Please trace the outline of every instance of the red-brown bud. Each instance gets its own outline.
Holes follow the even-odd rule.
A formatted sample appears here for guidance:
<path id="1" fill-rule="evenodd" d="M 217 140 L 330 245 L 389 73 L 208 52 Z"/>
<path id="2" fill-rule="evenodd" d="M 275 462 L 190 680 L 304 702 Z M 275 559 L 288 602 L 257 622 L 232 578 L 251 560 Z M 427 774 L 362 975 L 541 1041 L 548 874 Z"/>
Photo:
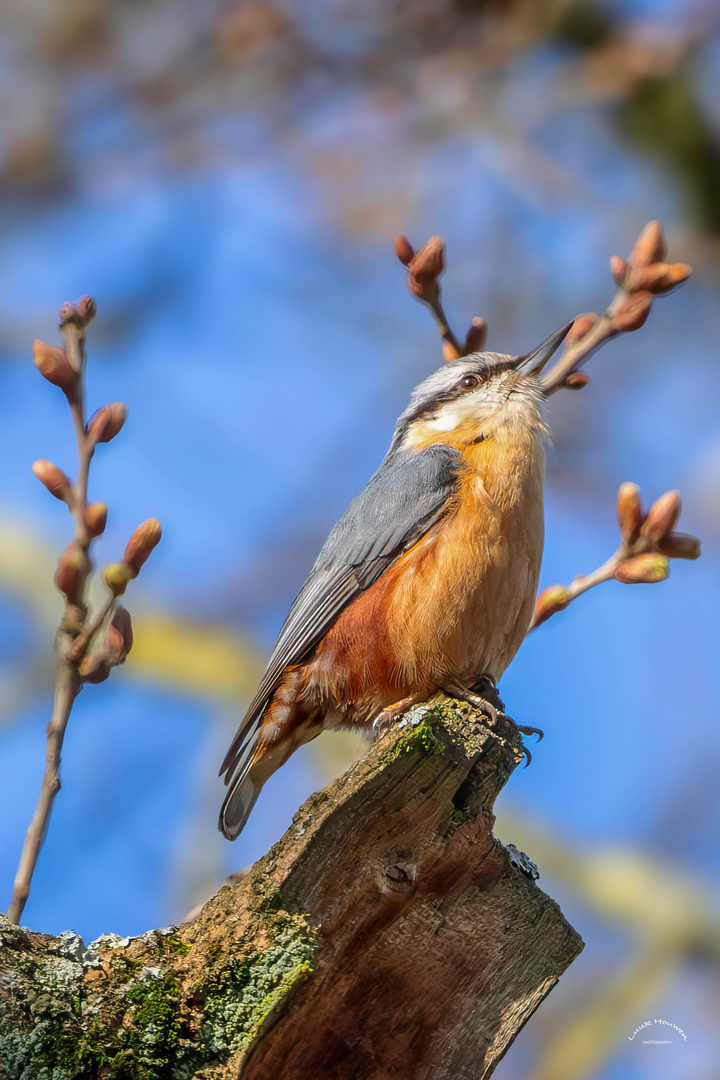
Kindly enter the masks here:
<path id="1" fill-rule="evenodd" d="M 623 286 L 629 269 L 627 261 L 617 256 L 612 256 L 610 260 L 610 267 L 612 276 L 615 283 L 621 287 Z"/>
<path id="2" fill-rule="evenodd" d="M 32 470 L 36 476 L 53 496 L 62 501 L 68 502 L 72 489 L 71 482 L 61 469 L 50 461 L 43 459 L 39 459 L 33 463 Z"/>
<path id="3" fill-rule="evenodd" d="M 394 237 L 394 250 L 399 260 L 406 266 L 410 263 L 415 256 L 415 251 L 406 236 L 400 234 Z"/>
<path id="4" fill-rule="evenodd" d="M 87 295 L 83 295 L 78 301 L 72 302 L 67 302 L 60 307 L 59 314 L 60 322 L 61 326 L 67 323 L 72 323 L 82 330 L 94 319 L 96 312 L 96 304 L 93 298 Z"/>
<path id="5" fill-rule="evenodd" d="M 629 584 L 642 583 L 656 583 L 666 579 L 670 573 L 668 560 L 664 555 L 648 553 L 635 556 L 622 563 L 615 572 L 615 577 L 618 581 Z"/>
<path id="6" fill-rule="evenodd" d="M 133 634 L 130 613 L 119 604 L 116 608 L 106 633 L 107 651 L 108 657 L 114 665 L 123 663 L 133 644 Z"/>
<path id="7" fill-rule="evenodd" d="M 76 543 L 71 542 L 60 557 L 54 580 L 57 588 L 64 594 L 71 603 L 79 603 L 82 598 L 85 582 L 90 569 L 90 565 L 88 557 Z"/>
<path id="8" fill-rule="evenodd" d="M 681 508 L 681 500 L 679 491 L 675 490 L 665 493 L 652 504 L 640 532 L 651 544 L 655 544 L 674 528 L 680 516 Z"/>
<path id="9" fill-rule="evenodd" d="M 687 264 L 679 264 L 656 263 L 649 266 L 635 269 L 630 273 L 626 285 L 628 292 L 646 291 L 654 295 L 663 294 L 673 289 L 689 278 L 693 269 Z"/>
<path id="10" fill-rule="evenodd" d="M 618 308 L 614 313 L 612 319 L 614 327 L 617 331 L 629 332 L 640 328 L 646 321 L 650 311 L 652 300 L 651 293 L 644 291 L 624 296 Z"/>
<path id="11" fill-rule="evenodd" d="M 537 597 L 533 618 L 533 626 L 539 625 L 558 612 L 565 609 L 570 601 L 570 596 L 566 587 L 559 585 L 553 585 L 543 590 Z"/>
<path id="12" fill-rule="evenodd" d="M 596 323 L 600 317 L 595 312 L 587 312 L 576 317 L 565 339 L 565 344 L 568 345 L 583 338 Z"/>
<path id="13" fill-rule="evenodd" d="M 617 500 L 617 516 L 622 538 L 626 543 L 631 544 L 637 541 L 644 518 L 640 489 L 635 483 L 625 482 L 619 488 Z"/>
<path id="14" fill-rule="evenodd" d="M 488 325 L 485 319 L 478 317 L 474 317 L 466 337 L 465 346 L 466 354 L 482 351 L 486 343 L 488 334 Z"/>
<path id="15" fill-rule="evenodd" d="M 90 654 L 83 659 L 78 666 L 78 671 L 81 677 L 82 681 L 86 683 L 97 684 L 106 680 L 109 676 L 113 666 L 111 659 L 107 656 L 104 649 Z"/>
<path id="16" fill-rule="evenodd" d="M 94 413 L 87 425 L 86 430 L 88 435 L 95 443 L 108 442 L 117 435 L 122 428 L 127 417 L 127 406 L 117 402 L 105 406 Z"/>
<path id="17" fill-rule="evenodd" d="M 136 573 L 126 562 L 111 564 L 103 569 L 103 576 L 106 583 L 115 597 L 124 594 L 128 583 L 136 576 Z"/>
<path id="18" fill-rule="evenodd" d="M 693 535 L 676 532 L 670 532 L 659 541 L 657 547 L 662 554 L 670 558 L 697 559 L 701 554 L 701 541 Z"/>
<path id="19" fill-rule="evenodd" d="M 439 236 L 432 236 L 423 246 L 408 264 L 408 289 L 422 300 L 436 294 L 437 288 L 437 280 L 444 271 L 446 246 L 443 238 Z"/>
<path id="20" fill-rule="evenodd" d="M 33 344 L 33 361 L 40 372 L 48 381 L 57 386 L 67 393 L 77 385 L 78 377 L 68 359 L 64 349 L 36 339 Z"/>
<path id="21" fill-rule="evenodd" d="M 583 372 L 577 371 L 576 372 L 572 372 L 567 375 L 562 385 L 566 388 L 572 390 L 579 390 L 585 387 L 590 381 L 590 376 Z"/>
<path id="22" fill-rule="evenodd" d="M 667 246 L 662 227 L 658 221 L 651 221 L 645 226 L 632 251 L 628 261 L 634 267 L 644 267 L 663 260 L 667 253 Z"/>
<path id="23" fill-rule="evenodd" d="M 106 526 L 108 510 L 106 504 L 99 502 L 95 502 L 87 506 L 84 517 L 86 527 L 91 537 L 96 537 L 100 535 L 104 532 Z"/>
<path id="24" fill-rule="evenodd" d="M 161 525 L 157 519 L 148 519 L 135 529 L 127 545 L 123 556 L 124 560 L 131 568 L 136 575 L 142 566 L 161 539 L 162 533 Z"/>

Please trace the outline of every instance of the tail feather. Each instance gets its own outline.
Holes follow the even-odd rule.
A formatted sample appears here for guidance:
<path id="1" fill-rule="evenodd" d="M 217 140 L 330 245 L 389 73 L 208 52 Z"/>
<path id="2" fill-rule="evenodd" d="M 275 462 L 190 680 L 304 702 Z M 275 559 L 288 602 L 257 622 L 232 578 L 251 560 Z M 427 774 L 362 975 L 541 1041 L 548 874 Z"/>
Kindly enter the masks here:
<path id="1" fill-rule="evenodd" d="M 230 786 L 220 812 L 218 827 L 225 837 L 230 840 L 235 840 L 244 827 L 263 786 L 262 782 L 256 783 L 250 773 L 250 769 L 246 766 L 245 770 L 234 778 Z"/>

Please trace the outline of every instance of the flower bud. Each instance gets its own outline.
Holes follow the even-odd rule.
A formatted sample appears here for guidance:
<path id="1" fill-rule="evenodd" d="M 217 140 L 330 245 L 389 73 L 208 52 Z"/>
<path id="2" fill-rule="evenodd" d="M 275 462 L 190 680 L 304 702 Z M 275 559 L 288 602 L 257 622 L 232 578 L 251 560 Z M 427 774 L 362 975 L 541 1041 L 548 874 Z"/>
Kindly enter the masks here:
<path id="1" fill-rule="evenodd" d="M 626 286 L 629 292 L 634 292 L 645 290 L 654 295 L 663 294 L 673 289 L 689 278 L 693 269 L 687 264 L 680 264 L 655 263 L 650 266 L 633 270 L 630 275 Z"/>
<path id="2" fill-rule="evenodd" d="M 576 317 L 568 333 L 565 338 L 565 344 L 567 345 L 577 341 L 586 335 L 599 319 L 597 313 L 592 312 L 590 313 L 584 313 Z"/>
<path id="3" fill-rule="evenodd" d="M 117 402 L 105 406 L 94 413 L 86 427 L 87 434 L 95 443 L 108 442 L 119 433 L 127 417 L 127 406 Z"/>
<path id="4" fill-rule="evenodd" d="M 543 590 L 537 597 L 533 618 L 533 626 L 539 625 L 558 612 L 565 609 L 571 600 L 568 590 L 562 585 L 553 585 Z"/>
<path id="5" fill-rule="evenodd" d="M 467 334 L 465 344 L 466 354 L 482 351 L 486 343 L 488 334 L 488 325 L 485 319 L 478 317 L 474 317 L 471 322 L 471 326 Z"/>
<path id="6" fill-rule="evenodd" d="M 636 243 L 629 258 L 629 263 L 634 267 L 644 267 L 663 260 L 667 253 L 667 246 L 662 227 L 658 221 L 651 221 L 645 226 Z"/>
<path id="7" fill-rule="evenodd" d="M 626 543 L 631 544 L 635 542 L 639 536 L 644 517 L 639 487 L 635 484 L 630 482 L 624 482 L 619 488 L 617 500 L 617 516 L 622 538 Z"/>
<path id="8" fill-rule="evenodd" d="M 648 553 L 635 556 L 622 563 L 615 572 L 615 577 L 618 581 L 629 584 L 640 583 L 656 583 L 666 579 L 670 575 L 668 559 L 664 556 L 659 554 Z"/>
<path id="9" fill-rule="evenodd" d="M 403 235 L 397 235 L 394 239 L 394 250 L 399 260 L 406 266 L 410 263 L 415 256 L 414 250 L 408 239 Z"/>
<path id="10" fill-rule="evenodd" d="M 133 634 L 130 613 L 123 607 L 118 604 L 106 633 L 106 654 L 113 665 L 122 664 L 133 646 Z"/>
<path id="11" fill-rule="evenodd" d="M 85 582 L 90 569 L 89 559 L 76 542 L 71 542 L 60 557 L 55 577 L 55 584 L 59 591 L 63 593 L 71 603 L 79 603 L 82 598 Z"/>
<path id="12" fill-rule="evenodd" d="M 60 324 L 72 323 L 82 330 L 94 319 L 96 312 L 96 304 L 93 298 L 87 295 L 83 295 L 78 301 L 64 303 L 59 311 Z"/>
<path id="13" fill-rule="evenodd" d="M 577 372 L 572 372 L 567 375 L 562 385 L 566 388 L 572 390 L 579 390 L 585 387 L 590 381 L 590 377 L 585 372 L 575 371 Z"/>
<path id="14" fill-rule="evenodd" d="M 68 502 L 72 489 L 71 482 L 61 469 L 48 460 L 40 459 L 33 463 L 32 469 L 37 478 L 41 481 L 51 494 L 61 501 Z"/>
<path id="15" fill-rule="evenodd" d="M 101 650 L 84 657 L 78 666 L 78 671 L 83 682 L 94 684 L 100 683 L 106 680 L 109 676 L 113 665 L 109 657 Z"/>
<path id="16" fill-rule="evenodd" d="M 105 581 L 114 596 L 118 596 L 124 593 L 128 583 L 137 575 L 126 562 L 112 564 L 104 568 L 103 575 Z"/>
<path id="17" fill-rule="evenodd" d="M 664 555 L 670 558 L 697 559 L 701 553 L 701 544 L 699 539 L 691 535 L 677 532 L 670 532 L 658 542 L 658 550 Z"/>
<path id="18" fill-rule="evenodd" d="M 148 519 L 135 529 L 127 545 L 123 556 L 124 560 L 132 569 L 136 575 L 160 540 L 162 534 L 161 525 L 157 519 Z"/>
<path id="19" fill-rule="evenodd" d="M 646 321 L 651 308 L 652 298 L 650 293 L 645 291 L 624 296 L 620 305 L 613 315 L 612 319 L 614 327 L 617 331 L 627 332 L 639 329 Z"/>
<path id="20" fill-rule="evenodd" d="M 674 490 L 665 493 L 652 504 L 641 529 L 641 535 L 647 539 L 651 544 L 655 544 L 674 528 L 680 516 L 681 506 L 680 491 Z"/>
<path id="21" fill-rule="evenodd" d="M 611 256 L 610 263 L 611 273 L 614 281 L 618 286 L 623 287 L 629 269 L 627 261 L 617 256 Z"/>
<path id="22" fill-rule="evenodd" d="M 420 299 L 427 301 L 436 298 L 439 294 L 439 288 L 437 280 L 445 269 L 445 252 L 446 248 L 444 239 L 439 236 L 432 236 L 415 255 L 408 265 L 408 271 L 407 282 L 409 291 Z"/>
<path id="23" fill-rule="evenodd" d="M 64 349 L 36 339 L 33 344 L 33 361 L 40 372 L 48 381 L 57 386 L 67 393 L 77 385 L 78 377 L 68 359 Z"/>
<path id="24" fill-rule="evenodd" d="M 84 517 L 86 527 L 91 537 L 96 537 L 100 535 L 104 532 L 106 526 L 108 510 L 106 504 L 99 502 L 95 502 L 87 506 Z"/>

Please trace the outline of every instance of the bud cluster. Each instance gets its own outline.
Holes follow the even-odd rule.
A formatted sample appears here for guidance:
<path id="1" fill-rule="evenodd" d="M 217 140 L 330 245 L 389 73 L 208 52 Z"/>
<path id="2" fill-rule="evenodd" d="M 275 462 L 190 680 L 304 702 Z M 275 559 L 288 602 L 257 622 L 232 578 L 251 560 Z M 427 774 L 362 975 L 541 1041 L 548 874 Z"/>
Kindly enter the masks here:
<path id="1" fill-rule="evenodd" d="M 409 291 L 420 300 L 430 302 L 437 300 L 439 293 L 438 280 L 446 268 L 446 245 L 442 236 L 432 236 L 417 253 L 405 236 L 397 236 L 394 243 L 397 256 L 407 268 L 407 282 Z"/>
<path id="2" fill-rule="evenodd" d="M 623 292 L 617 304 L 612 309 L 613 328 L 619 331 L 631 331 L 640 328 L 647 319 L 654 296 L 669 292 L 689 278 L 693 269 L 685 263 L 669 264 L 663 261 L 667 253 L 667 246 L 662 227 L 658 221 L 651 221 L 643 230 L 627 260 L 613 255 L 610 263 L 613 279 Z"/>
<path id="3" fill-rule="evenodd" d="M 96 314 L 95 300 L 85 295 L 78 301 L 65 303 L 60 310 L 60 326 L 66 340 L 67 350 L 41 341 L 33 342 L 33 360 L 44 378 L 65 391 L 76 422 L 81 463 L 79 483 L 75 485 L 61 469 L 51 461 L 40 459 L 33 464 L 33 472 L 53 496 L 67 504 L 76 521 L 75 538 L 60 556 L 54 582 L 72 607 L 66 610 L 63 625 L 73 640 L 67 655 L 85 682 L 99 682 L 107 678 L 112 667 L 123 662 L 132 645 L 132 628 L 129 613 L 115 601 L 124 592 L 129 581 L 135 578 L 161 537 L 161 526 L 154 518 L 146 521 L 135 529 L 126 547 L 122 561 L 105 568 L 104 577 L 112 595 L 102 611 L 93 618 L 89 616 L 85 602 L 87 584 L 92 568 L 89 551 L 92 541 L 104 533 L 108 511 L 104 502 L 87 503 L 87 478 L 90 460 L 97 445 L 111 441 L 121 430 L 127 417 L 127 407 L 117 401 L 96 410 L 88 422 L 84 424 L 82 384 L 85 330 Z"/>
<path id="4" fill-rule="evenodd" d="M 474 317 L 462 345 L 451 331 L 441 306 L 439 279 L 446 267 L 446 243 L 442 236 L 432 236 L 416 253 L 406 236 L 399 235 L 394 238 L 394 247 L 397 257 L 407 268 L 407 283 L 410 294 L 431 307 L 438 322 L 442 340 L 442 350 L 445 363 L 484 349 L 487 338 L 488 328 L 486 320 L 480 317 Z"/>
<path id="5" fill-rule="evenodd" d="M 618 492 L 617 507 L 618 521 L 622 538 L 621 559 L 614 575 L 617 580 L 628 584 L 641 583 L 654 583 L 665 579 L 669 574 L 669 558 L 697 559 L 701 553 L 700 542 L 696 537 L 674 531 L 679 519 L 681 510 L 681 500 L 679 491 L 669 491 L 660 496 L 645 513 L 642 506 L 640 491 L 637 485 L 627 482 L 621 485 Z"/>

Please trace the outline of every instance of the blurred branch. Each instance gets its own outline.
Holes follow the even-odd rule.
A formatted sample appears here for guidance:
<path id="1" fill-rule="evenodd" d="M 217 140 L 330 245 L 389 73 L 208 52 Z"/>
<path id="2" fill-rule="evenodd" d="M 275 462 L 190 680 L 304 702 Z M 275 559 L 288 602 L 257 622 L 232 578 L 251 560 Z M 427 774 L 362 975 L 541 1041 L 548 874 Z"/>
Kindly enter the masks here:
<path id="1" fill-rule="evenodd" d="M 561 388 L 580 389 L 587 385 L 589 378 L 578 370 L 594 351 L 619 333 L 638 329 L 645 323 L 650 311 L 653 297 L 670 291 L 685 281 L 693 271 L 688 264 L 668 264 L 662 261 L 668 251 L 661 225 L 654 220 L 645 227 L 627 260 L 614 256 L 611 260 L 612 276 L 620 288 L 603 316 L 588 312 L 578 316 L 565 339 L 565 347 L 559 358 L 540 380 L 545 396 L 549 397 Z M 446 269 L 446 246 L 443 237 L 432 236 L 417 253 L 405 236 L 396 236 L 394 243 L 396 255 L 407 268 L 407 281 L 409 293 L 428 307 L 438 327 L 442 343 L 443 358 L 447 362 L 483 349 L 487 338 L 487 324 L 484 319 L 474 318 L 462 346 L 450 328 L 441 300 L 440 278 Z"/>
<path id="2" fill-rule="evenodd" d="M 604 315 L 585 314 L 577 318 L 567 338 L 565 347 L 558 360 L 541 379 L 545 395 L 550 396 L 562 387 L 579 388 L 580 384 L 572 378 L 582 364 L 601 346 L 619 333 L 636 330 L 643 326 L 650 312 L 653 297 L 670 291 L 687 280 L 693 270 L 686 264 L 668 264 L 662 261 L 668 252 L 661 225 L 655 220 L 645 226 L 627 261 L 615 256 L 610 260 L 613 279 L 620 287 Z"/>
<path id="3" fill-rule="evenodd" d="M 66 394 L 77 438 L 79 469 L 75 484 L 51 461 L 36 460 L 32 470 L 54 497 L 67 504 L 74 520 L 74 538 L 59 559 L 54 583 L 66 599 L 55 641 L 55 688 L 53 712 L 47 730 L 46 761 L 40 796 L 23 845 L 8 916 L 12 923 L 18 923 L 28 898 L 35 867 L 47 830 L 55 798 L 61 786 L 59 772 L 65 731 L 75 699 L 84 683 L 104 681 L 114 666 L 123 662 L 132 645 L 132 631 L 129 613 L 116 602 L 130 580 L 135 577 L 160 538 L 160 524 L 151 519 L 136 529 L 126 548 L 123 562 L 105 569 L 104 576 L 110 593 L 98 612 L 89 612 L 87 597 L 91 569 L 90 550 L 93 540 L 104 531 L 108 508 L 102 503 L 88 504 L 87 493 L 90 464 L 98 443 L 111 441 L 122 428 L 126 415 L 126 406 L 116 403 L 103 407 L 85 424 L 85 331 L 95 315 L 95 302 L 87 295 L 74 304 L 64 304 L 60 311 L 60 325 L 65 341 L 65 350 L 36 340 L 33 349 L 35 363 L 42 375 Z"/>
<path id="4" fill-rule="evenodd" d="M 639 851 L 623 849 L 581 849 L 515 817 L 501 818 L 500 832 L 507 832 L 531 850 L 544 874 L 553 878 L 605 921 L 616 923 L 629 931 L 636 942 L 635 953 L 610 980 L 604 980 L 574 1012 L 563 1014 L 561 1028 L 540 1050 L 526 1080 L 583 1080 L 595 1076 L 617 1046 L 631 1035 L 637 1019 L 651 1009 L 682 963 L 700 955 L 710 958 L 720 979 L 720 910 L 707 884 Z"/>
<path id="5" fill-rule="evenodd" d="M 619 488 L 617 506 L 622 541 L 613 556 L 594 572 L 576 577 L 569 586 L 554 585 L 546 588 L 538 596 L 530 629 L 534 628 L 568 606 L 572 600 L 596 585 L 614 579 L 627 584 L 656 583 L 669 577 L 669 558 L 697 559 L 700 555 L 700 542 L 696 537 L 673 531 L 680 517 L 681 503 L 679 491 L 665 492 L 644 514 L 640 497 L 640 489 L 628 481 Z"/>

